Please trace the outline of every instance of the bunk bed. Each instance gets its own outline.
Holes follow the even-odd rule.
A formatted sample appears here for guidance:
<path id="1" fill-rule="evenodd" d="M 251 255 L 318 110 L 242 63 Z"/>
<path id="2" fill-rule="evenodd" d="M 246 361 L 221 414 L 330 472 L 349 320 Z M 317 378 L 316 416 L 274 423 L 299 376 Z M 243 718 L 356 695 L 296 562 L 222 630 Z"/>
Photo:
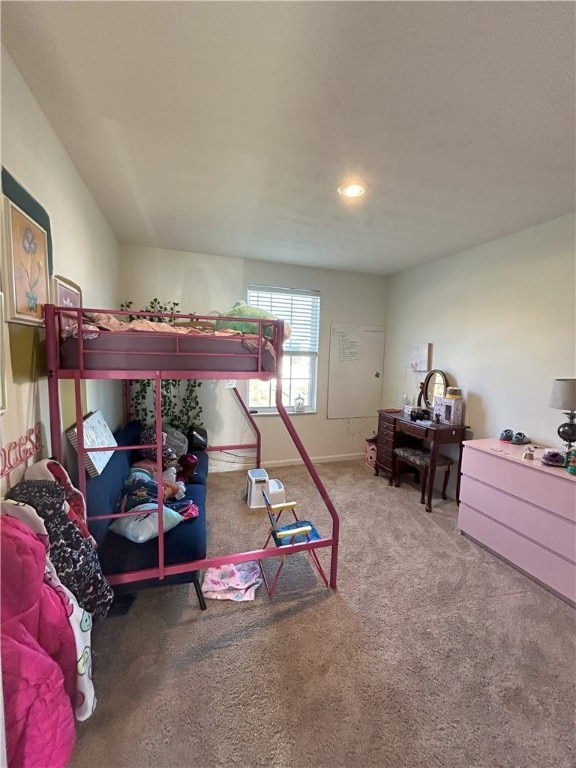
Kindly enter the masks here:
<path id="1" fill-rule="evenodd" d="M 81 389 L 83 380 L 122 380 L 125 384 L 125 408 L 128 426 L 130 410 L 129 380 L 145 379 L 153 381 L 156 407 L 156 437 L 155 444 L 158 466 L 162 464 L 162 445 L 161 382 L 166 379 L 235 379 L 239 380 L 256 379 L 268 381 L 278 377 L 281 369 L 284 324 L 281 320 L 243 319 L 253 324 L 253 334 L 214 330 L 214 316 L 139 312 L 135 324 L 127 311 L 62 307 L 49 304 L 44 307 L 52 456 L 63 462 L 64 454 L 59 393 L 59 381 L 73 380 L 75 396 L 78 468 L 84 467 L 85 451 Z M 185 580 L 193 580 L 201 607 L 206 607 L 199 588 L 198 574 L 206 568 L 276 557 L 278 553 L 270 548 L 212 556 L 207 556 L 181 562 L 166 562 L 165 541 L 170 532 L 158 538 L 155 566 L 116 573 L 105 573 L 114 589 L 127 589 Z M 340 518 L 282 402 L 281 387 L 276 389 L 276 408 L 309 473 L 331 518 L 330 536 L 282 546 L 283 556 L 327 547 L 330 551 L 330 587 L 336 588 Z M 250 444 L 209 446 L 208 450 L 255 449 L 255 464 L 261 466 L 261 433 L 238 389 L 231 389 L 256 437 Z M 90 527 L 104 520 L 109 524 L 119 516 L 111 499 L 107 509 L 90 510 L 90 496 L 87 496 Z M 135 451 L 139 446 L 124 438 L 114 449 L 113 458 L 122 451 Z M 85 498 L 88 479 L 85 471 L 78 471 L 78 486 Z M 163 501 L 159 493 L 159 530 L 163 529 Z"/>

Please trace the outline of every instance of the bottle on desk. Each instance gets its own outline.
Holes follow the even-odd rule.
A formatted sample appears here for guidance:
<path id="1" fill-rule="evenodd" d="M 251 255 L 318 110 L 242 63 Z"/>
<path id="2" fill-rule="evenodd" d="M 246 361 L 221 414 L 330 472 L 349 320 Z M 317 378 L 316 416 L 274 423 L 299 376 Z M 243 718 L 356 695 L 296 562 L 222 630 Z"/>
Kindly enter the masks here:
<path id="1" fill-rule="evenodd" d="M 405 416 L 410 417 L 412 409 L 412 402 L 410 397 L 406 393 L 402 399 L 402 406 L 401 410 Z"/>

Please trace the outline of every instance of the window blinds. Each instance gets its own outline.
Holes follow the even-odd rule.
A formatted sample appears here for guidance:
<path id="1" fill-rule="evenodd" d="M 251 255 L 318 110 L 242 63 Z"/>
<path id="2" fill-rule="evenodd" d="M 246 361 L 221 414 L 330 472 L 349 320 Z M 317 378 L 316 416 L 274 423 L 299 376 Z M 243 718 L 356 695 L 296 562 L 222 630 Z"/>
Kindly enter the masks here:
<path id="1" fill-rule="evenodd" d="M 249 305 L 268 311 L 290 324 L 292 331 L 291 336 L 284 344 L 284 351 L 294 353 L 317 353 L 318 349 L 320 305 L 320 296 L 318 292 L 286 288 L 272 288 L 264 286 L 249 285 L 247 297 Z"/>

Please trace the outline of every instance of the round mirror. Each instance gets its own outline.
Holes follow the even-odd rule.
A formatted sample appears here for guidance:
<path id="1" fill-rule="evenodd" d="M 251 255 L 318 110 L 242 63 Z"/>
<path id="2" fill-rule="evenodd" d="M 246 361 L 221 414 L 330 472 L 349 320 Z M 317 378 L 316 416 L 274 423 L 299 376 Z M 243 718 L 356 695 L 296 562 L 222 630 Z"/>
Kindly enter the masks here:
<path id="1" fill-rule="evenodd" d="M 444 372 L 438 369 L 433 369 L 427 373 L 425 380 L 420 385 L 421 390 L 418 399 L 418 406 L 432 409 L 435 396 L 441 397 L 445 396 L 448 383 L 447 378 Z"/>

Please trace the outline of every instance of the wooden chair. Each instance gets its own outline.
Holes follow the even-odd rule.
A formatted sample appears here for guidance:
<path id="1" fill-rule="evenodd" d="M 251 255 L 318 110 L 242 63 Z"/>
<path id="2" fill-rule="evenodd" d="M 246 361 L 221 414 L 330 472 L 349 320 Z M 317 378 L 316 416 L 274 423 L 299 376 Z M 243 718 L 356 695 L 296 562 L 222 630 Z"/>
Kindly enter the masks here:
<path id="1" fill-rule="evenodd" d="M 393 475 L 393 479 L 395 487 L 399 487 L 401 483 L 401 472 L 400 465 L 405 464 L 416 468 L 420 474 L 421 494 L 420 502 L 424 505 L 425 501 L 426 486 L 430 464 L 430 452 L 423 449 L 403 447 L 394 449 Z M 450 476 L 450 468 L 454 463 L 452 458 L 442 455 L 438 455 L 436 467 L 437 470 L 444 469 L 445 473 L 442 489 L 442 499 L 447 499 L 446 491 Z"/>
<path id="2" fill-rule="evenodd" d="M 313 523 L 307 520 L 299 520 L 296 511 L 296 502 L 286 502 L 272 505 L 265 490 L 261 490 L 270 522 L 270 530 L 263 549 L 266 549 L 271 542 L 277 547 L 280 553 L 289 544 L 300 544 L 320 539 L 321 537 Z M 268 594 L 272 596 L 285 561 L 287 555 L 279 554 L 280 563 L 276 571 L 271 586 L 268 582 L 261 561 L 259 561 L 260 568 Z M 328 586 L 328 581 L 317 555 L 313 549 L 308 549 L 308 553 L 326 586 Z M 284 511 L 290 511 L 295 521 L 279 527 L 278 522 Z"/>

